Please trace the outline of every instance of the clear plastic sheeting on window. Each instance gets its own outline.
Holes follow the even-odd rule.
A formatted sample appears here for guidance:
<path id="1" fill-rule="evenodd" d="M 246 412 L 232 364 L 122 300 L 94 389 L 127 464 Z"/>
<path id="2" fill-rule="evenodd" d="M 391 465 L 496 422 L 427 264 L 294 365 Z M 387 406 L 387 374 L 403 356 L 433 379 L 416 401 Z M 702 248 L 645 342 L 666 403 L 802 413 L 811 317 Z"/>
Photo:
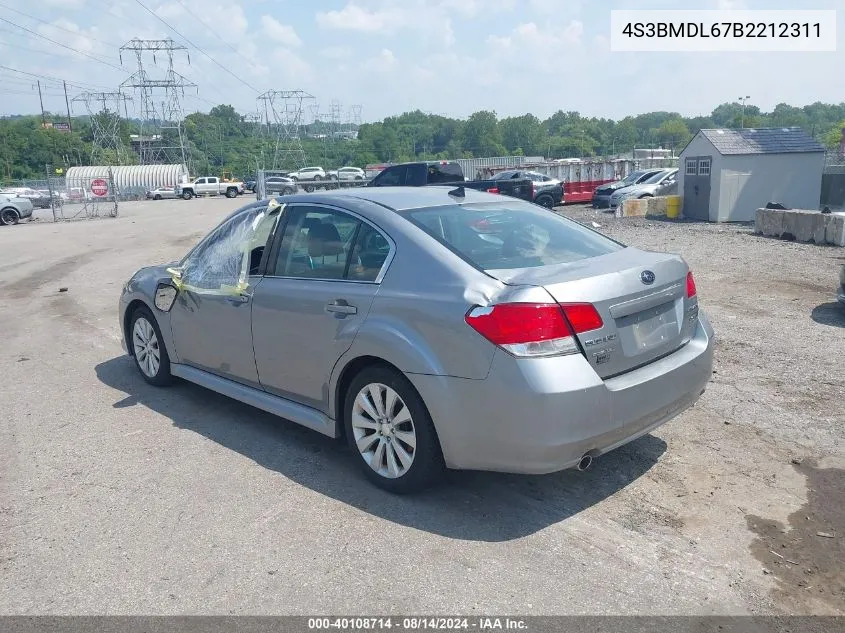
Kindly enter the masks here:
<path id="1" fill-rule="evenodd" d="M 247 290 L 249 276 L 258 272 L 265 246 L 285 206 L 274 200 L 266 207 L 256 207 L 235 216 L 223 224 L 195 251 L 186 260 L 174 281 L 180 289 L 186 289 L 205 294 L 239 294 Z"/>

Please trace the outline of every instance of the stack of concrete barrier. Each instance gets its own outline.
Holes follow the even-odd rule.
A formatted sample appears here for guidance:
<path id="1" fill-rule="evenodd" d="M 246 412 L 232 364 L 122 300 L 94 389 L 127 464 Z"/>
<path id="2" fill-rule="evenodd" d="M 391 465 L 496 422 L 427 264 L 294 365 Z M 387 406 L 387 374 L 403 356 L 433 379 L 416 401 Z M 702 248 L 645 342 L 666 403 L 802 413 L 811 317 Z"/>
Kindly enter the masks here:
<path id="1" fill-rule="evenodd" d="M 818 211 L 802 210 L 785 210 L 761 208 L 756 210 L 755 225 L 755 232 L 767 236 L 819 244 L 829 244 L 841 246 L 845 246 L 845 214 L 823 214 Z"/>
<path id="2" fill-rule="evenodd" d="M 631 199 L 623 201 L 616 210 L 615 217 L 655 217 L 675 219 L 680 218 L 681 200 L 680 196 L 664 196 L 660 197 L 656 197 L 637 199 Z"/>

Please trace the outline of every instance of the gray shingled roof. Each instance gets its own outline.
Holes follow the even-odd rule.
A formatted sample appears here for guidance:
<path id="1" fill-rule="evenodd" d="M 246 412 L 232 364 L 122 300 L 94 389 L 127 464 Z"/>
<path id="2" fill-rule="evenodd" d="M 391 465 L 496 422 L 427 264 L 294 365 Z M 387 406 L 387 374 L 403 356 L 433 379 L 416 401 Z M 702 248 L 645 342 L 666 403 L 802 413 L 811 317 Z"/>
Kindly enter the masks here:
<path id="1" fill-rule="evenodd" d="M 713 144 L 718 152 L 723 155 L 767 154 L 788 153 L 825 152 L 824 147 L 800 128 L 747 128 L 745 129 L 702 129 L 701 133 Z"/>

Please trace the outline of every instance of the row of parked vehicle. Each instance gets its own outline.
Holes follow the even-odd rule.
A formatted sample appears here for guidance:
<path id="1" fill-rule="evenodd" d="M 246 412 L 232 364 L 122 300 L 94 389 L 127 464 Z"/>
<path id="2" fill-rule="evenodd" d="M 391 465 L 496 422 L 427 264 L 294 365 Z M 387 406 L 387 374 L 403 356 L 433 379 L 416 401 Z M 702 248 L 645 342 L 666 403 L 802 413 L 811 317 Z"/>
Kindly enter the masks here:
<path id="1" fill-rule="evenodd" d="M 677 168 L 656 168 L 636 171 L 629 174 L 623 179 L 600 186 L 594 192 L 592 202 L 593 208 L 609 208 L 614 209 L 627 199 L 637 199 L 677 194 Z"/>

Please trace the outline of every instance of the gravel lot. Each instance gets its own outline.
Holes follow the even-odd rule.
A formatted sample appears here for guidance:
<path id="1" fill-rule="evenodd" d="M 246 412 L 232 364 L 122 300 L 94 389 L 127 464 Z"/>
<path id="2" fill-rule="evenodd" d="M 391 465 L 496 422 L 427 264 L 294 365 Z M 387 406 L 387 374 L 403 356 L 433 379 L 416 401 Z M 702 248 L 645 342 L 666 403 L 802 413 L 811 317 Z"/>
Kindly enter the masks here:
<path id="1" fill-rule="evenodd" d="M 0 230 L 0 316 L 4 325 L 0 353 L 0 614 L 310 614 L 314 613 L 713 614 L 778 613 L 845 614 L 845 371 L 845 312 L 833 305 L 838 266 L 845 261 L 845 250 L 755 237 L 749 227 L 618 219 L 580 206 L 562 211 L 630 245 L 681 253 L 695 272 L 701 301 L 718 336 L 716 373 L 697 406 L 654 433 L 597 460 L 592 470 L 534 477 L 454 472 L 445 486 L 415 497 L 388 497 L 360 478 L 350 453 L 327 438 L 184 382 L 164 391 L 144 384 L 120 349 L 115 307 L 122 283 L 141 265 L 176 259 L 227 213 L 248 199 L 126 203 L 118 218 L 52 224 L 45 218 Z"/>

